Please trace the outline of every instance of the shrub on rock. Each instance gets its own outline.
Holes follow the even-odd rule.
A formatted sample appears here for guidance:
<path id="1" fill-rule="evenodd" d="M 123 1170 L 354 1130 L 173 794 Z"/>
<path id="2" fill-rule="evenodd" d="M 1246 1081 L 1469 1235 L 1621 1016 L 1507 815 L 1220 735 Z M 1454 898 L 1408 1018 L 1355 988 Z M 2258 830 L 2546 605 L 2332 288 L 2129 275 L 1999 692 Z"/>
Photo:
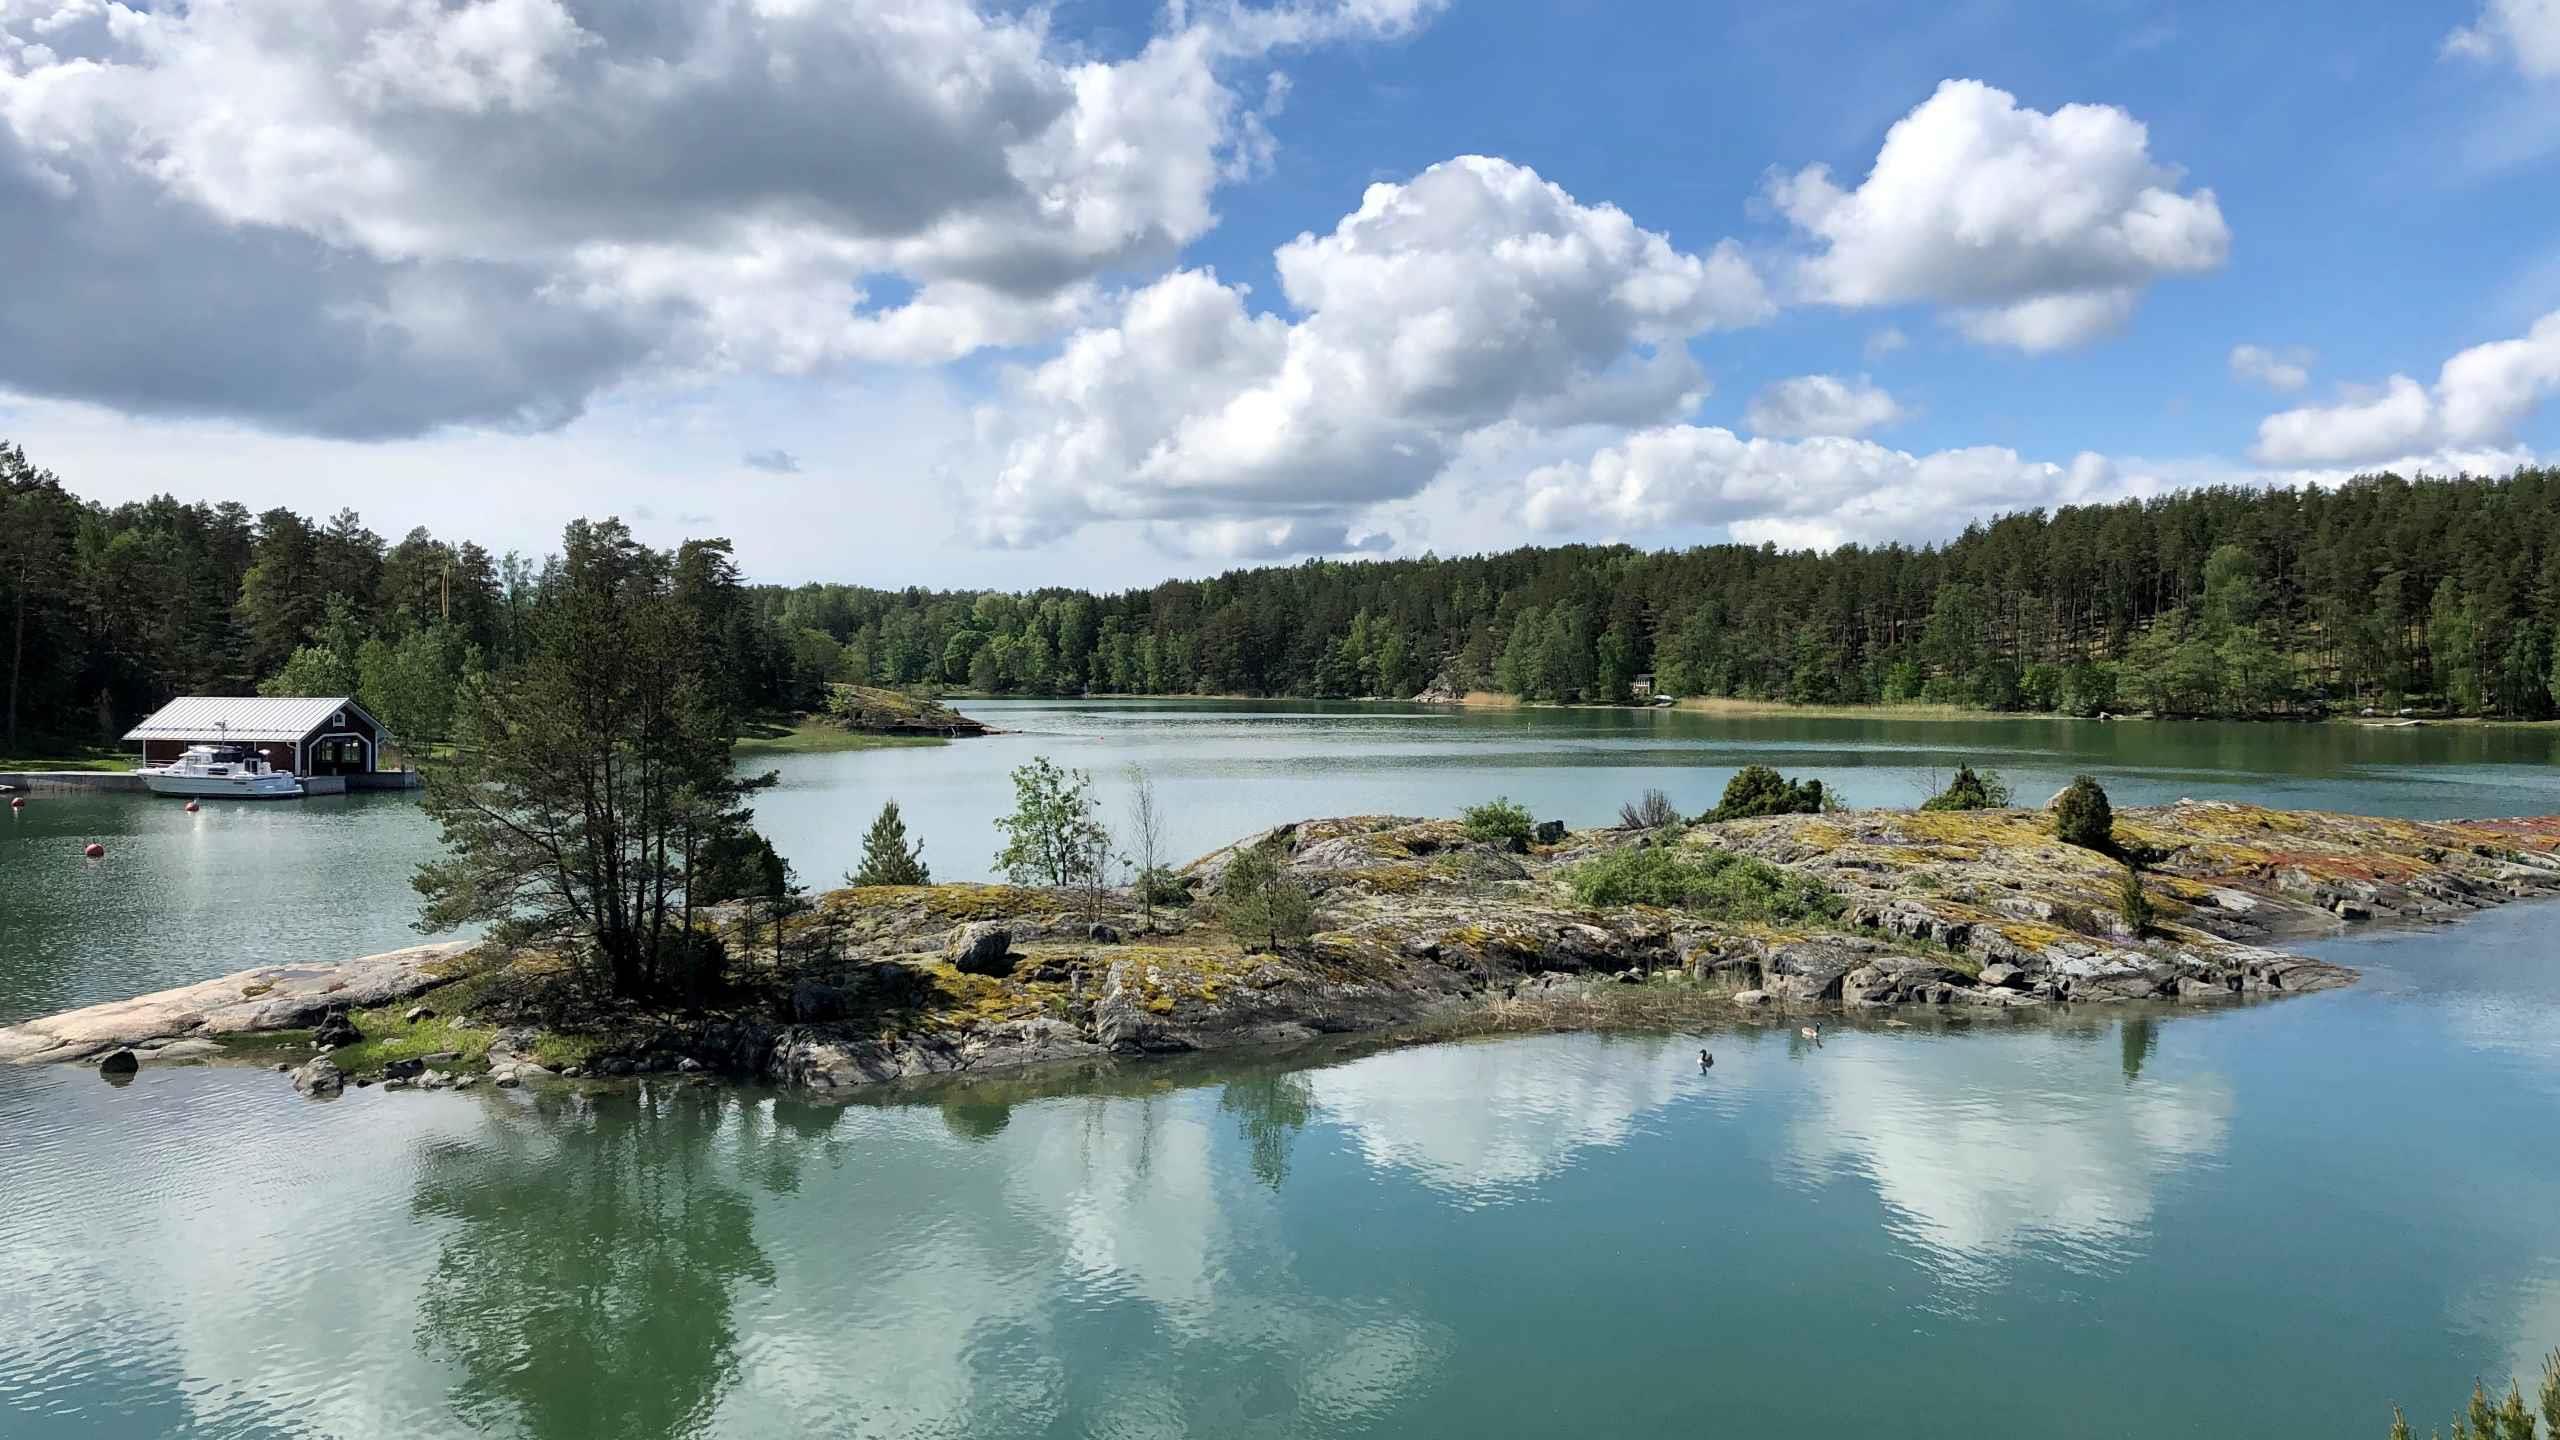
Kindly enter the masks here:
<path id="1" fill-rule="evenodd" d="M 2113 851 L 2112 807 L 2105 791 L 2091 776 L 2079 775 L 2056 796 L 2052 804 L 2055 835 L 2065 843 L 2103 852 Z"/>
<path id="2" fill-rule="evenodd" d="M 1217 894 L 1217 909 L 1226 926 L 1251 950 L 1280 951 L 1303 947 L 1314 931 L 1313 897 L 1303 884 L 1282 870 L 1271 846 L 1253 845 L 1240 851 L 1222 874 Z"/>
<path id="3" fill-rule="evenodd" d="M 1926 799 L 1920 808 L 1925 811 L 1967 811 L 2004 808 L 2011 803 L 2011 791 L 1996 771 L 1975 772 L 1970 766 L 1960 766 L 1946 788 Z"/>
<path id="4" fill-rule="evenodd" d="M 1486 844 L 1505 845 L 1515 850 L 1525 851 L 1533 836 L 1536 821 L 1528 810 L 1503 796 L 1491 801 L 1468 807 L 1462 813 L 1462 823 L 1470 838 Z"/>
<path id="5" fill-rule="evenodd" d="M 1641 846 L 1619 850 L 1576 867 L 1567 880 L 1578 903 L 1597 908 L 1640 905 L 1682 909 L 1722 918 L 1789 921 L 1836 916 L 1841 900 L 1817 880 L 1732 851 L 1708 850 L 1691 857 L 1665 847 Z"/>
<path id="6" fill-rule="evenodd" d="M 1704 818 L 1713 822 L 1774 815 L 1820 813 L 1826 806 L 1825 790 L 1819 779 L 1792 783 L 1769 766 L 1751 765 L 1743 767 L 1728 783 L 1718 806 Z"/>
<path id="7" fill-rule="evenodd" d="M 2139 865 L 2128 865 L 2119 887 L 2119 915 L 2134 938 L 2139 938 L 2149 931 L 2155 920 L 2155 909 L 2145 890 Z"/>

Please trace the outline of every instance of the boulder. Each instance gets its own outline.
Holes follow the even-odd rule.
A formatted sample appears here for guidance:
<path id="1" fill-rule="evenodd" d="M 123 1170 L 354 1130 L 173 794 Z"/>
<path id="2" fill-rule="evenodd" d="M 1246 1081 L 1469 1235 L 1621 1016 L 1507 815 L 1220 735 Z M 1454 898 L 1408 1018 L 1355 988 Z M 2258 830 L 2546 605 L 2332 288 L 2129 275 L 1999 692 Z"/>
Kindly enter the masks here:
<path id="1" fill-rule="evenodd" d="M 1778 997 L 1796 1000 L 1840 999 L 1843 979 L 1885 949 L 1878 943 L 1859 939 L 1841 938 L 1791 942 L 1775 949 L 1766 968 L 1769 978 L 1766 988 Z"/>
<path id="2" fill-rule="evenodd" d="M 1977 979 L 1982 986 L 2004 989 L 2024 989 L 2028 982 L 2027 973 L 2018 967 L 2004 962 L 1996 961 L 1983 966 Z"/>
<path id="3" fill-rule="evenodd" d="M 334 1096 L 342 1092 L 346 1077 L 333 1060 L 325 1054 L 312 1059 L 293 1072 L 292 1083 L 297 1092 L 316 1098 Z"/>
<path id="4" fill-rule="evenodd" d="M 1118 928 L 1106 923 L 1095 922 L 1087 928 L 1087 938 L 1094 943 L 1107 945 L 1121 943 L 1122 933 Z"/>
<path id="5" fill-rule="evenodd" d="M 842 1018 L 847 1010 L 847 993 L 839 987 L 814 980 L 802 979 L 793 986 L 790 1003 L 793 1022 L 804 1024 L 824 1022 Z"/>
<path id="6" fill-rule="evenodd" d="M 1734 1004 L 1746 1008 L 1758 1007 L 1768 1004 L 1771 998 L 1768 992 L 1758 989 L 1750 989 L 1738 992 L 1731 997 Z"/>
<path id="7" fill-rule="evenodd" d="M 364 1038 L 343 1007 L 332 1007 L 313 1031 L 314 1042 L 324 1050 L 339 1048 L 357 1043 Z"/>
<path id="8" fill-rule="evenodd" d="M 404 1023 L 415 1024 L 435 1017 L 437 1013 L 431 1006 L 421 1004 L 412 1007 L 403 1014 Z"/>
<path id="9" fill-rule="evenodd" d="M 140 1068 L 140 1059 L 132 1049 L 120 1047 L 109 1052 L 100 1059 L 97 1067 L 100 1074 L 110 1076 L 135 1074 Z"/>
<path id="10" fill-rule="evenodd" d="M 966 973 L 996 976 L 1010 975 L 1012 967 L 1008 959 L 1013 937 L 1009 928 L 990 922 L 974 922 L 957 927 L 952 933 L 946 948 L 946 957 L 954 967 Z"/>
<path id="11" fill-rule="evenodd" d="M 1562 841 L 1567 833 L 1567 827 L 1562 821 L 1551 820 L 1539 822 L 1534 828 L 1533 835 L 1535 843 L 1542 845 L 1553 845 Z"/>
<path id="12" fill-rule="evenodd" d="M 423 1074 L 426 1069 L 426 1062 L 422 1057 L 388 1061 L 383 1068 L 384 1079 L 412 1080 Z"/>

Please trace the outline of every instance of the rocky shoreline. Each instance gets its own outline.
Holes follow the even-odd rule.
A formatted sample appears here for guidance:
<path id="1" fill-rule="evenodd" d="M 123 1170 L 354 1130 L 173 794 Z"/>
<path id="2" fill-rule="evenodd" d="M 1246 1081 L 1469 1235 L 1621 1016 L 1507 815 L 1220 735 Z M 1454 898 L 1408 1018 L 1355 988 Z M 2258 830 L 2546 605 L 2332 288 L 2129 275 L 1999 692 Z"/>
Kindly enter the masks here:
<path id="1" fill-rule="evenodd" d="M 2135 937 L 2117 914 L 2118 861 L 2059 843 L 2042 813 L 1861 811 L 1693 825 L 1669 844 L 1684 857 L 1729 850 L 1817 880 L 1839 900 L 1834 918 L 1785 926 L 1647 906 L 1583 907 L 1565 883 L 1575 868 L 1646 840 L 1629 830 L 1541 828 L 1538 844 L 1485 844 L 1451 821 L 1369 816 L 1306 821 L 1247 838 L 1185 867 L 1185 884 L 1205 896 L 1244 845 L 1264 844 L 1315 898 L 1316 934 L 1286 954 L 1248 949 L 1202 905 L 1158 909 L 1152 926 L 1130 897 L 980 884 L 835 890 L 790 925 L 786 962 L 730 1006 L 701 1014 L 625 1009 L 548 1027 L 514 996 L 538 961 L 467 943 L 426 945 L 336 965 L 264 966 L 176 990 L 0 1028 L 0 1062 L 89 1061 L 115 1073 L 148 1062 L 246 1060 L 286 1069 L 311 1094 L 375 1081 L 397 1088 L 682 1072 L 834 1091 L 896 1079 L 1081 1060 L 1292 1044 L 1331 1034 L 1459 1029 L 1488 1017 L 1607 1024 L 1611 1015 L 1882 1015 L 1904 1006 L 1955 1015 L 2141 1001 L 2193 1006 L 2297 995 L 2353 983 L 2354 972 L 2283 952 L 2281 940 L 2369 922 L 2436 922 L 2509 901 L 2560 894 L 2560 818 L 2424 823 L 2192 802 L 2116 812 L 2118 842 L 2145 855 L 2155 924 Z M 772 947 L 747 915 L 727 915 L 734 948 Z"/>

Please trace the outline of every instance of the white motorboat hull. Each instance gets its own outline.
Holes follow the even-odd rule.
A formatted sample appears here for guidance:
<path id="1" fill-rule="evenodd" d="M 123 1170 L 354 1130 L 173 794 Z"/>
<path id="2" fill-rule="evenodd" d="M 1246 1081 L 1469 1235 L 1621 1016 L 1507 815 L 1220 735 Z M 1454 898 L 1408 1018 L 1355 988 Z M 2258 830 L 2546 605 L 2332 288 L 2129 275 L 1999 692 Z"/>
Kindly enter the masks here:
<path id="1" fill-rule="evenodd" d="M 144 770 L 142 777 L 146 788 L 156 794 L 202 798 L 260 799 L 265 798 L 302 798 L 304 791 L 298 778 L 288 774 L 269 774 L 253 776 L 214 776 L 162 774 Z"/>

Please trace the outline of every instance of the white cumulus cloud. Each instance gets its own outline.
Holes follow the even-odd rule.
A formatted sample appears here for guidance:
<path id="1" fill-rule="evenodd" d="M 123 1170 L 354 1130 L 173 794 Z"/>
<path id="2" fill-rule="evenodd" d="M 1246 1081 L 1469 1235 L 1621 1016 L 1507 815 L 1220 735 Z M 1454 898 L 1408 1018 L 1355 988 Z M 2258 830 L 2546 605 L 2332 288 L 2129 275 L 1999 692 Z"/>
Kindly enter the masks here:
<path id="1" fill-rule="evenodd" d="M 2501 444 L 2552 394 L 2560 391 L 2560 311 L 2536 321 L 2526 336 L 2471 346 L 2445 361 L 2432 388 L 2406 375 L 2393 375 L 2377 392 L 2351 395 L 2334 405 L 2297 408 L 2266 417 L 2261 423 L 2252 455 L 2262 463 L 2278 465 L 2363 464 L 2433 449 L 2477 448 Z"/>
<path id="2" fill-rule="evenodd" d="M 2160 279 L 2218 269 L 2228 254 L 2230 235 L 2211 189 L 2181 192 L 2181 172 L 2152 159 L 2146 126 L 2118 107 L 2074 103 L 2045 114 L 1978 80 L 1950 80 L 1891 128 L 1864 182 L 1844 190 L 1821 164 L 1772 179 L 1769 194 L 1781 213 L 1822 246 L 1799 265 L 1799 281 L 1814 299 L 1851 308 L 1919 302 L 1946 306 L 1959 329 L 1978 341 L 2040 352 L 2080 343 L 2124 324 L 2147 286 Z"/>
<path id="3" fill-rule="evenodd" d="M 2228 358 L 2229 371 L 2237 378 L 2257 383 L 2279 391 L 2299 390 L 2308 383 L 2311 353 L 2298 347 L 2279 352 L 2264 346 L 2246 343 L 2233 346 Z"/>
<path id="4" fill-rule="evenodd" d="M 0 386 L 140 410 L 237 416 L 288 429 L 359 436 L 406 435 L 454 421 L 553 426 L 634 368 L 796 371 L 831 362 L 928 362 L 1050 338 L 1095 313 L 1104 288 L 1133 270 L 1153 270 L 1213 226 L 1218 186 L 1269 156 L 1264 114 L 1282 92 L 1253 70 L 1274 47 L 1400 33 L 1437 8 L 1424 0 L 1323 0 L 1169 9 L 1165 27 L 1125 59 L 1102 59 L 1051 33 L 1045 8 L 988 8 L 963 0 L 258 0 L 146 9 L 73 0 L 0 3 L 0 265 L 16 303 L 0 308 Z"/>
<path id="5" fill-rule="evenodd" d="M 1442 471 L 1470 434 L 1499 425 L 1653 424 L 1683 412 L 1706 388 L 1682 342 L 1707 330 L 1754 322 L 1771 310 L 1757 273 L 1729 241 L 1702 255 L 1683 251 L 1610 205 L 1586 205 L 1523 166 L 1474 155 L 1437 164 L 1404 184 L 1376 184 L 1329 235 L 1302 234 L 1276 252 L 1282 294 L 1297 319 L 1250 309 L 1244 290 L 1202 270 L 1180 270 L 1130 295 L 1116 324 L 1080 332 L 985 416 L 1001 457 L 981 521 L 987 539 L 1029 544 L 1099 519 L 1237 523 L 1222 531 L 1233 553 L 1265 553 L 1299 535 L 1335 537 L 1361 508 L 1414 495 Z"/>
<path id="6" fill-rule="evenodd" d="M 2509 57 L 2525 76 L 2543 79 L 2560 77 L 2560 0 L 2485 0 L 2478 18 L 2472 24 L 2458 28 L 2448 35 L 2443 46 L 2448 55 L 2487 60 Z"/>
<path id="7" fill-rule="evenodd" d="M 1543 466 L 1526 477 L 1523 510 L 1530 524 L 1543 531 L 1603 532 L 1640 541 L 1649 533 L 1679 527 L 1723 526 L 1738 541 L 1824 549 L 1848 542 L 1942 539 L 1970 519 L 2005 510 L 2115 498 L 2138 488 L 2102 456 L 2081 454 L 2067 466 L 2029 460 L 2006 448 L 1986 445 L 1917 455 L 1860 439 L 1824 435 L 1795 441 L 1743 437 L 1717 427 L 1670 425 L 1641 432 L 1582 461 Z"/>
<path id="8" fill-rule="evenodd" d="M 1855 436 L 1905 418 L 1908 412 L 1886 391 L 1863 376 L 1848 381 L 1825 373 L 1780 380 L 1758 392 L 1746 409 L 1745 424 L 1760 435 L 1793 438 L 1811 436 Z"/>

